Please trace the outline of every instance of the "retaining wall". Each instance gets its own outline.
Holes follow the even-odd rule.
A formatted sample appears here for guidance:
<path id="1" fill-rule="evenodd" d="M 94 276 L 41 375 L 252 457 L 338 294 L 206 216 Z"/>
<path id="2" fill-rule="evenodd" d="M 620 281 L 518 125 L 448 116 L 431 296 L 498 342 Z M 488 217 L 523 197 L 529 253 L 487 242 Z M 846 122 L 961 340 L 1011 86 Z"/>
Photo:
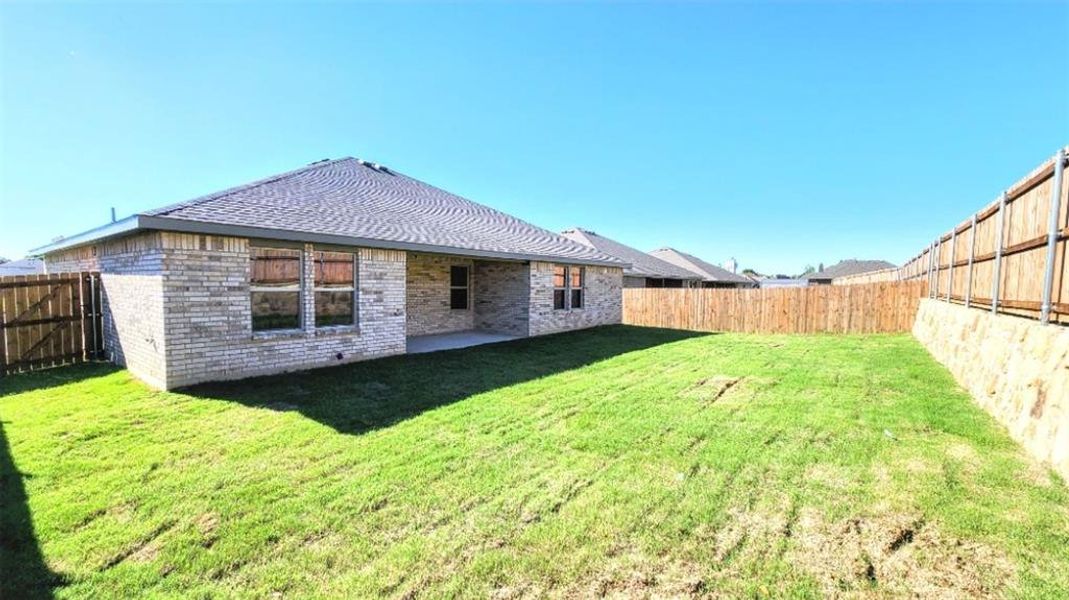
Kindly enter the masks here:
<path id="1" fill-rule="evenodd" d="M 981 406 L 1007 427 L 1012 436 L 1037 458 L 1049 463 L 1064 477 L 1069 479 L 1069 329 L 1011 316 L 999 315 L 937 300 L 923 299 L 913 329 L 914 335 L 938 361 L 947 367 L 961 385 L 966 388 Z"/>

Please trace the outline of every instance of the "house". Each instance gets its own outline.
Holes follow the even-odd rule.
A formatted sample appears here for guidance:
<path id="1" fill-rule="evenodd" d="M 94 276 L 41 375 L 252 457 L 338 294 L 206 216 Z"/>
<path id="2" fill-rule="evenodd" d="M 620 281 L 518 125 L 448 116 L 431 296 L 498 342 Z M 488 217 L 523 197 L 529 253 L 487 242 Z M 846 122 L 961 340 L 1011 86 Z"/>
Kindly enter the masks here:
<path id="1" fill-rule="evenodd" d="M 0 262 L 0 276 L 28 275 L 32 275 L 44 273 L 44 262 L 39 259 L 33 258 L 27 258 L 13 261 Z"/>
<path id="2" fill-rule="evenodd" d="M 748 277 L 731 272 L 716 265 L 704 261 L 692 255 L 671 248 L 665 247 L 648 253 L 654 257 L 682 268 L 698 275 L 701 279 L 701 287 L 708 288 L 751 288 L 756 287 L 756 282 Z"/>
<path id="3" fill-rule="evenodd" d="M 562 232 L 563 236 L 629 263 L 631 266 L 623 271 L 624 288 L 646 287 L 659 288 L 701 287 L 701 276 L 691 271 L 662 260 L 651 255 L 600 235 L 592 231 L 576 227 Z"/>
<path id="4" fill-rule="evenodd" d="M 105 349 L 110 358 L 153 386 L 168 389 L 211 380 L 235 379 L 462 344 L 539 335 L 620 322 L 624 261 L 379 165 L 353 158 L 317 162 L 296 170 L 178 204 L 148 211 L 38 248 L 48 271 L 99 270 L 105 298 Z M 442 334 L 456 336 L 442 344 Z"/>
<path id="5" fill-rule="evenodd" d="M 772 288 L 790 288 L 807 287 L 809 284 L 808 280 L 800 278 L 792 278 L 785 276 L 773 276 L 756 281 L 761 289 Z"/>
<path id="6" fill-rule="evenodd" d="M 818 272 L 811 273 L 803 277 L 812 285 L 830 285 L 834 278 L 860 274 L 896 267 L 893 263 L 881 260 L 866 260 L 848 259 L 830 266 Z"/>

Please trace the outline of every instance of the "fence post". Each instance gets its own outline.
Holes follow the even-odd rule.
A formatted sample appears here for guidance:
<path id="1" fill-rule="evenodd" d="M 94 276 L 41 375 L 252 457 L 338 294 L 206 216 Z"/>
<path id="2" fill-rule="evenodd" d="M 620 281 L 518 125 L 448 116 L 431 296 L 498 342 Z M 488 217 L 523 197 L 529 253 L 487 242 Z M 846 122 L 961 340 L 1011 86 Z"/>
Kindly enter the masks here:
<path id="1" fill-rule="evenodd" d="M 956 226 L 952 230 L 950 241 L 951 248 L 950 249 L 950 254 L 948 266 L 949 270 L 948 275 L 948 288 L 946 296 L 946 301 L 950 304 L 952 292 L 954 271 L 954 266 L 956 250 Z"/>
<path id="2" fill-rule="evenodd" d="M 967 282 L 966 287 L 964 304 L 967 309 L 971 305 L 971 294 L 973 279 L 973 269 L 976 241 L 977 215 L 973 213 L 970 234 L 970 249 L 968 263 Z"/>
<path id="3" fill-rule="evenodd" d="M 927 280 L 929 287 L 929 299 L 931 296 L 931 288 L 933 268 L 934 254 L 934 243 L 930 243 L 928 248 L 929 262 L 927 276 Z"/>
<path id="4" fill-rule="evenodd" d="M 941 236 L 936 240 L 936 273 L 935 275 L 936 291 L 934 299 L 938 299 L 941 282 L 941 273 L 942 267 L 941 263 L 942 253 L 942 241 Z"/>
<path id="5" fill-rule="evenodd" d="M 1055 158 L 1051 197 L 1045 273 L 1040 319 L 1041 323 L 1045 324 L 1049 323 L 1052 304 L 1054 268 L 1055 267 L 1056 247 L 1058 239 L 1058 219 L 1061 200 L 1061 192 L 1065 154 L 1064 149 L 1059 149 Z"/>
<path id="6" fill-rule="evenodd" d="M 1004 236 L 1003 226 L 1004 222 L 1004 214 L 1007 197 L 1006 192 L 1003 192 L 1000 197 L 995 229 L 996 235 L 991 304 L 991 310 L 992 314 L 997 314 L 999 301 L 1001 273 L 1001 264 Z"/>

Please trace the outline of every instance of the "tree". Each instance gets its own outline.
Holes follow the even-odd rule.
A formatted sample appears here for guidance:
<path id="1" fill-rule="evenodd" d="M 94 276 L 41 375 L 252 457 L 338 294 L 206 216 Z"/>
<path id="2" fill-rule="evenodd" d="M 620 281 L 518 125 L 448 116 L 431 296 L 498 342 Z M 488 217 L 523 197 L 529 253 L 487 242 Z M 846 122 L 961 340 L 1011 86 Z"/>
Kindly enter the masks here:
<path id="1" fill-rule="evenodd" d="M 801 276 L 805 276 L 813 273 L 817 271 L 816 270 L 811 264 L 809 264 L 804 267 L 803 273 L 802 271 Z"/>

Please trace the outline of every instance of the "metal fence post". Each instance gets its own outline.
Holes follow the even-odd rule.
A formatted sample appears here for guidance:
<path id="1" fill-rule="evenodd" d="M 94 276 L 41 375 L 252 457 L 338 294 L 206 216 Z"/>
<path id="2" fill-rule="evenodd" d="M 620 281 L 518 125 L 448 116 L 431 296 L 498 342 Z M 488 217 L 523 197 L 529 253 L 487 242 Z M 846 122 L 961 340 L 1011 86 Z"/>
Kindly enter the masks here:
<path id="1" fill-rule="evenodd" d="M 938 294 L 940 283 L 941 257 L 941 236 L 936 239 L 935 246 L 936 264 L 934 280 L 934 291 L 932 297 L 934 299 L 938 299 Z"/>
<path id="2" fill-rule="evenodd" d="M 930 243 L 928 250 L 928 255 L 929 257 L 928 262 L 927 277 L 927 281 L 929 285 L 929 299 L 931 296 L 931 290 L 932 278 L 933 266 L 934 254 L 933 252 L 934 244 Z"/>
<path id="3" fill-rule="evenodd" d="M 970 233 L 970 247 L 968 265 L 967 279 L 964 303 L 965 308 L 970 307 L 972 290 L 973 276 L 973 268 L 976 243 L 976 237 L 977 217 L 975 213 L 972 217 Z"/>
<path id="4" fill-rule="evenodd" d="M 948 277 L 948 288 L 946 296 L 946 301 L 950 303 L 952 294 L 954 271 L 954 266 L 956 250 L 956 226 L 952 231 L 950 241 L 951 248 L 950 249 L 950 254 L 948 266 L 949 270 Z"/>
<path id="5" fill-rule="evenodd" d="M 994 260 L 991 305 L 991 310 L 992 314 L 997 314 L 999 301 L 1001 273 L 1001 264 L 1004 236 L 1003 228 L 1005 207 L 1007 199 L 1007 195 L 1004 191 L 1000 197 L 999 206 L 997 214 L 996 225 L 995 255 Z"/>
<path id="6" fill-rule="evenodd" d="M 1058 219 L 1061 200 L 1061 193 L 1065 152 L 1063 148 L 1057 152 L 1055 159 L 1050 206 L 1049 224 L 1043 294 L 1040 316 L 1041 323 L 1046 324 L 1050 322 L 1050 314 L 1052 307 L 1053 281 L 1056 252 L 1056 246 L 1058 239 Z"/>

